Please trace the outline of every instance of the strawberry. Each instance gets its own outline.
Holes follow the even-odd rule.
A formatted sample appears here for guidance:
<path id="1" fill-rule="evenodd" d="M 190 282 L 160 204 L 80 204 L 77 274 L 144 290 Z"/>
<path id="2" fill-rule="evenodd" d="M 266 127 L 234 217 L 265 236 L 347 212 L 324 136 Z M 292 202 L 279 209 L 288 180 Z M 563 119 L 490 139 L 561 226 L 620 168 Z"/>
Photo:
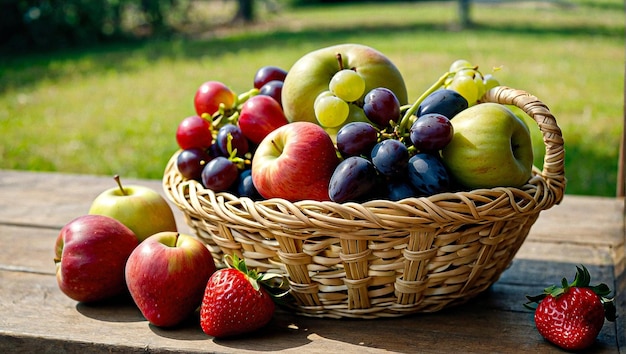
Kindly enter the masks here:
<path id="1" fill-rule="evenodd" d="M 265 280 L 264 275 L 259 275 L 253 270 L 248 270 L 243 260 L 233 255 L 231 267 L 220 269 L 211 276 L 207 284 L 200 310 L 200 323 L 203 331 L 207 334 L 218 338 L 238 335 L 256 330 L 266 325 L 272 318 L 275 308 L 275 304 L 272 296 L 260 283 Z"/>
<path id="2" fill-rule="evenodd" d="M 527 296 L 529 302 L 525 305 L 532 309 L 528 304 L 537 302 L 534 318 L 537 329 L 544 338 L 556 345 L 567 350 L 581 350 L 587 348 L 593 344 L 604 323 L 605 318 L 610 321 L 614 321 L 616 312 L 613 299 L 605 297 L 611 292 L 606 283 L 595 286 L 590 286 L 590 275 L 585 266 L 577 267 L 577 273 L 573 282 L 569 284 L 563 277 L 561 287 L 553 286 L 546 288 L 542 294 L 535 296 Z"/>

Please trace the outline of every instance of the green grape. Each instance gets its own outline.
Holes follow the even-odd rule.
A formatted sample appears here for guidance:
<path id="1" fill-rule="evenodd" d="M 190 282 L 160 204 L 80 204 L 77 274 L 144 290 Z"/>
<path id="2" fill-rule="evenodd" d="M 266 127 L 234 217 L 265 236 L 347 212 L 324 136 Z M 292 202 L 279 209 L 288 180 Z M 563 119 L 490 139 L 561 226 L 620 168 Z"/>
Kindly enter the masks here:
<path id="1" fill-rule="evenodd" d="M 457 92 L 465 98 L 470 106 L 476 103 L 478 99 L 478 89 L 474 80 L 472 77 L 466 76 L 460 75 L 462 76 L 455 77 L 451 84 L 450 84 L 448 88 Z"/>
<path id="2" fill-rule="evenodd" d="M 486 92 L 487 91 L 491 89 L 500 85 L 499 81 L 491 74 L 486 74 L 483 79 L 483 80 Z"/>
<path id="3" fill-rule="evenodd" d="M 485 94 L 486 90 L 483 77 L 479 72 L 476 72 L 476 73 L 473 80 L 474 80 L 477 90 L 477 99 L 480 99 Z"/>
<path id="4" fill-rule="evenodd" d="M 465 68 L 461 69 L 455 73 L 454 77 L 465 76 L 469 77 L 474 78 L 477 73 L 477 71 L 472 68 Z"/>
<path id="5" fill-rule="evenodd" d="M 316 98 L 314 102 L 314 110 L 315 110 L 318 103 L 321 98 L 330 96 L 334 96 L 332 92 L 328 90 L 321 92 Z"/>
<path id="6" fill-rule="evenodd" d="M 349 104 L 345 101 L 338 97 L 332 95 L 330 96 L 319 97 L 315 105 L 315 114 L 318 121 L 321 126 L 331 128 L 339 126 L 347 120 L 350 111 Z"/>
<path id="7" fill-rule="evenodd" d="M 347 102 L 353 102 L 359 99 L 364 94 L 365 88 L 365 81 L 360 74 L 353 70 L 348 69 L 344 69 L 337 72 L 332 78 L 329 84 L 329 88 L 332 93 L 339 98 Z"/>
<path id="8" fill-rule="evenodd" d="M 452 63 L 449 69 L 449 72 L 454 73 L 460 70 L 465 69 L 473 69 L 474 67 L 470 62 L 464 59 L 458 59 Z"/>

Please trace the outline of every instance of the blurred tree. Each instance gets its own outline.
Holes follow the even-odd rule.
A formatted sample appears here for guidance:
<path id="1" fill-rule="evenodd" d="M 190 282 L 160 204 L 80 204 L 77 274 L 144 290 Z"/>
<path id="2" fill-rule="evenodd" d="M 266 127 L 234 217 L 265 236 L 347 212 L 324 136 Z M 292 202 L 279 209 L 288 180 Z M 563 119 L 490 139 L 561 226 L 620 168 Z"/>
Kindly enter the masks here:
<path id="1" fill-rule="evenodd" d="M 255 18 L 254 5 L 254 0 L 238 0 L 238 7 L 237 11 L 233 20 L 236 22 L 253 22 Z"/>
<path id="2" fill-rule="evenodd" d="M 470 0 L 458 0 L 459 4 L 458 3 L 459 25 L 461 28 L 465 28 L 471 25 L 470 14 Z"/>

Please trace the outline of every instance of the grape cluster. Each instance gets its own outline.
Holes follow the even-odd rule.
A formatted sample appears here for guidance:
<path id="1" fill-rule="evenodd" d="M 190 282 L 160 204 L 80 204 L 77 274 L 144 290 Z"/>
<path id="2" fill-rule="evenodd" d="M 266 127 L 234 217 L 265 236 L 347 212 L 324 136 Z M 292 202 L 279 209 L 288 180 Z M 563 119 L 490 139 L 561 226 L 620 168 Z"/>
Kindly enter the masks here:
<path id="1" fill-rule="evenodd" d="M 350 69 L 341 69 L 332 76 L 328 89 L 319 93 L 314 102 L 314 110 L 317 121 L 323 128 L 338 128 L 345 124 L 351 113 L 351 109 L 362 111 L 365 118 L 379 127 L 385 127 L 394 122 L 398 121 L 400 117 L 400 103 L 394 92 L 387 88 L 379 87 L 373 89 L 366 93 L 366 85 L 365 80 L 357 71 Z"/>
<path id="2" fill-rule="evenodd" d="M 445 146 L 452 136 L 452 127 L 447 118 L 437 114 L 429 114 L 435 119 L 422 126 L 429 126 L 420 130 L 418 134 L 410 134 L 420 136 L 420 147 L 412 142 L 412 139 L 401 139 L 397 136 L 391 135 L 385 130 L 380 130 L 366 122 L 352 122 L 342 127 L 337 134 L 337 149 L 343 159 L 335 170 L 329 184 L 329 196 L 332 201 L 341 203 L 349 201 L 360 202 L 373 199 L 386 199 L 395 201 L 410 197 L 431 195 L 449 190 L 450 186 L 449 175 L 438 154 L 439 146 Z M 415 125 L 423 118 L 415 120 Z M 444 135 L 449 137 L 445 143 Z M 423 148 L 422 145 L 430 148 Z"/>
<path id="3" fill-rule="evenodd" d="M 400 107 L 394 99 L 393 92 L 383 88 L 375 89 L 366 94 L 362 108 L 370 122 L 352 122 L 340 127 L 336 137 L 336 146 L 342 160 L 332 176 L 329 186 L 329 197 L 336 202 L 352 201 L 359 202 L 374 199 L 386 199 L 395 201 L 410 197 L 427 196 L 452 190 L 454 186 L 451 177 L 442 161 L 440 152 L 453 138 L 454 130 L 451 120 L 460 112 L 477 103 L 487 90 L 500 84 L 491 74 L 483 76 L 477 67 L 464 60 L 458 60 L 452 63 L 449 70 L 410 107 Z"/>
<path id="4" fill-rule="evenodd" d="M 198 90 L 194 98 L 194 104 L 197 115 L 190 116 L 182 120 L 177 127 L 176 140 L 181 152 L 177 155 L 176 165 L 183 178 L 199 181 L 203 186 L 216 192 L 227 191 L 237 195 L 257 199 L 262 199 L 252 182 L 250 169 L 252 155 L 260 139 L 278 125 L 287 124 L 287 120 L 282 111 L 280 100 L 282 85 L 287 72 L 275 66 L 265 66 L 258 70 L 253 81 L 254 88 L 238 96 L 223 83 L 215 81 L 205 82 Z M 246 106 L 253 107 L 254 112 L 250 113 L 246 112 Z M 256 121 L 254 114 L 264 115 L 260 120 Z M 273 121 L 274 125 L 267 124 Z"/>
<path id="5" fill-rule="evenodd" d="M 473 65 L 468 61 L 464 59 L 460 59 L 453 62 L 449 69 L 449 73 L 451 73 L 444 83 L 444 87 L 455 91 L 462 95 L 467 101 L 470 106 L 475 104 L 488 90 L 499 85 L 498 80 L 491 74 L 483 75 L 478 69 L 478 67 Z"/>
<path id="6" fill-rule="evenodd" d="M 328 90 L 321 92 L 316 98 L 314 105 L 314 112 L 319 124 L 323 127 L 328 128 L 332 128 L 337 127 L 343 124 L 349 116 L 350 110 L 349 104 L 356 101 L 364 94 L 365 88 L 365 81 L 363 77 L 353 69 L 342 69 L 333 75 L 329 83 Z"/>

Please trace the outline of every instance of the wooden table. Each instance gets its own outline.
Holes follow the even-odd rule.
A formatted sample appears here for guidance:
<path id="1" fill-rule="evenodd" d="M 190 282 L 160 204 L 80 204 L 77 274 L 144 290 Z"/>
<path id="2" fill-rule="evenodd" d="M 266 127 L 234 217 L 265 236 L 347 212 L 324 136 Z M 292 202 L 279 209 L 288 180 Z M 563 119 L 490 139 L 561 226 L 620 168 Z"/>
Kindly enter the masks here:
<path id="1" fill-rule="evenodd" d="M 617 305 L 620 317 L 615 323 L 606 322 L 591 353 L 618 353 L 626 351 L 626 266 L 624 224 L 624 199 L 571 196 L 567 195 L 561 204 L 543 212 L 511 266 L 489 290 L 465 305 L 433 314 L 421 314 L 402 318 L 371 320 L 337 320 L 300 317 L 281 310 L 267 327 L 245 339 L 217 340 L 202 333 L 196 318 L 175 329 L 162 329 L 150 325 L 131 302 L 113 303 L 91 306 L 77 303 L 59 292 L 54 274 L 53 245 L 60 228 L 73 218 L 86 213 L 93 198 L 102 191 L 115 185 L 111 177 L 8 171 L 0 171 L 0 237 L 2 248 L 0 255 L 0 353 L 30 352 L 217 352 L 221 353 L 284 352 L 330 353 L 345 352 L 450 352 L 473 353 L 510 352 L 561 352 L 544 340 L 535 329 L 532 314 L 522 306 L 526 295 L 540 293 L 544 287 L 559 282 L 564 275 L 571 281 L 577 264 L 585 264 L 591 272 L 593 282 L 604 282 L 618 291 Z M 126 180 L 125 184 L 138 183 L 162 191 L 160 181 Z M 181 213 L 175 209 L 181 232 L 188 232 Z"/>

